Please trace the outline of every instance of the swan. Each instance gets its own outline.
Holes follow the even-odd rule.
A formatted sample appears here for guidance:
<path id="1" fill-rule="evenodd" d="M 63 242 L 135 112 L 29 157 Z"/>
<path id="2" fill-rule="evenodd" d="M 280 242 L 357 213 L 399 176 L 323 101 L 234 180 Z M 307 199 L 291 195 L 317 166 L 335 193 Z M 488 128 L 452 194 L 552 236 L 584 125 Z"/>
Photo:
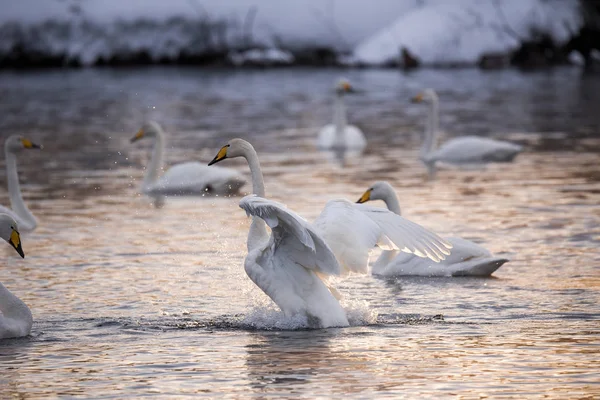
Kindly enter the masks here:
<path id="1" fill-rule="evenodd" d="M 400 254 L 396 251 L 384 251 L 373 266 L 373 274 L 385 276 L 401 276 L 405 275 L 420 276 L 489 276 L 509 260 L 495 257 L 486 249 L 470 241 L 456 237 L 445 238 L 453 246 L 451 254 L 444 260 L 437 263 L 432 263 L 428 260 L 404 253 Z M 399 203 L 395 191 L 389 183 L 384 181 L 378 181 L 359 198 L 358 203 L 363 203 L 374 200 L 383 200 L 389 210 L 399 215 L 401 214 Z"/>
<path id="2" fill-rule="evenodd" d="M 221 148 L 209 166 L 228 158 L 242 157 L 247 160 L 251 174 L 254 194 L 243 198 L 239 205 L 252 219 L 247 241 L 248 252 L 244 264 L 246 273 L 255 284 L 274 301 L 286 316 L 304 315 L 309 326 L 319 328 L 349 325 L 345 311 L 338 302 L 339 294 L 324 281 L 328 276 L 351 272 L 367 272 L 369 251 L 376 245 L 388 249 L 400 249 L 437 260 L 443 259 L 449 252 L 450 245 L 433 233 L 384 209 L 354 204 L 345 200 L 331 200 L 312 225 L 282 204 L 265 198 L 265 187 L 258 157 L 251 144 L 241 139 L 233 139 Z M 266 228 L 267 224 L 271 230 L 270 237 Z"/>
<path id="3" fill-rule="evenodd" d="M 426 166 L 431 179 L 435 178 L 436 162 L 442 162 L 452 164 L 479 164 L 493 162 L 510 162 L 523 150 L 522 146 L 513 143 L 475 136 L 464 136 L 449 140 L 436 150 L 436 145 L 438 132 L 439 100 L 436 92 L 432 89 L 426 89 L 411 100 L 415 103 L 426 102 L 430 104 L 429 114 L 425 134 L 425 139 L 420 151 L 420 159 Z"/>
<path id="4" fill-rule="evenodd" d="M 360 129 L 355 126 L 347 124 L 346 110 L 343 98 L 347 93 L 355 93 L 356 91 L 346 79 L 340 79 L 335 86 L 334 112 L 333 119 L 333 124 L 328 124 L 320 130 L 317 143 L 318 148 L 322 150 L 348 150 L 359 151 L 365 148 L 367 142 L 363 133 Z"/>
<path id="5" fill-rule="evenodd" d="M 0 282 L 0 339 L 26 336 L 30 333 L 33 321 L 32 315 L 30 310 L 25 303 L 12 293 Z M 8 214 L 0 214 L 0 236 L 14 248 L 23 259 L 24 257 L 17 222 Z"/>
<path id="6" fill-rule="evenodd" d="M 200 195 L 207 194 L 225 195 L 236 194 L 245 183 L 245 179 L 241 174 L 234 170 L 226 168 L 210 168 L 198 162 L 188 162 L 175 165 L 170 168 L 159 178 L 160 173 L 163 168 L 163 157 L 165 142 L 165 134 L 161 126 L 156 121 L 149 121 L 141 128 L 131 140 L 132 143 L 144 138 L 153 138 L 154 144 L 151 159 L 142 183 L 142 192 L 154 198 L 156 206 L 161 206 L 164 200 L 163 196 L 186 195 Z"/>
<path id="7" fill-rule="evenodd" d="M 37 226 L 37 221 L 33 214 L 27 207 L 23 200 L 21 192 L 17 170 L 17 164 L 16 157 L 21 151 L 29 149 L 41 149 L 44 147 L 34 143 L 28 139 L 18 135 L 11 135 L 6 139 L 4 147 L 5 151 L 8 190 L 12 209 L 0 205 L 0 213 L 4 213 L 10 215 L 13 219 L 17 221 L 22 231 L 33 231 Z"/>

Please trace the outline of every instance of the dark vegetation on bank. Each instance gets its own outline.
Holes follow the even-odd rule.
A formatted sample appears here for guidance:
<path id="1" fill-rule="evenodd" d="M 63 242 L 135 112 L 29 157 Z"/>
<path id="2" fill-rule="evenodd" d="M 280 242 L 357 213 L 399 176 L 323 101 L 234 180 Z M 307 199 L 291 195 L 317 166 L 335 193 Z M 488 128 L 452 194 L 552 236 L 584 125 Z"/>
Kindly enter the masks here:
<path id="1" fill-rule="evenodd" d="M 83 63 L 79 56 L 73 56 L 66 51 L 52 50 L 54 41 L 69 41 L 71 37 L 85 43 L 85 37 L 102 37 L 105 43 L 111 43 L 110 51 L 100 52 L 84 64 L 99 67 L 109 67 L 157 65 L 240 66 L 232 61 L 231 54 L 240 54 L 253 49 L 265 49 L 265 45 L 253 40 L 252 29 L 257 10 L 252 7 L 242 21 L 228 19 L 210 20 L 205 13 L 195 20 L 174 17 L 164 22 L 145 20 L 117 23 L 118 34 L 105 32 L 101 26 L 85 19 L 81 7 L 71 6 L 72 21 L 66 22 L 49 21 L 33 26 L 12 22 L 0 25 L 0 37 L 13 43 L 10 48 L 0 48 L 0 69 L 49 68 L 63 67 L 72 68 L 82 67 Z M 569 53 L 577 50 L 583 57 L 586 69 L 593 70 L 595 65 L 593 50 L 600 51 L 600 0 L 579 0 L 584 24 L 566 44 L 557 44 L 548 33 L 532 30 L 526 38 L 511 30 L 500 9 L 497 16 L 507 32 L 517 38 L 521 45 L 511 53 L 483 54 L 478 63 L 479 67 L 485 69 L 503 68 L 512 66 L 525 69 L 535 69 L 569 64 Z M 241 65 L 252 67 L 308 66 L 348 66 L 343 60 L 348 54 L 341 54 L 332 48 L 312 46 L 290 47 L 274 38 L 277 47 L 284 49 L 294 57 L 290 63 L 279 60 L 247 60 Z M 122 38 L 122 34 L 128 32 L 142 36 L 148 34 L 159 37 L 161 33 L 174 29 L 180 31 L 191 38 L 189 45 L 183 46 L 167 41 L 159 44 L 171 50 L 162 52 L 167 55 L 153 56 L 153 49 L 141 47 L 134 49 Z M 418 55 L 412 53 L 409 48 L 398 49 L 398 59 L 388 63 L 382 67 L 412 69 L 421 67 Z M 464 65 L 440 65 L 437 67 L 461 67 Z"/>

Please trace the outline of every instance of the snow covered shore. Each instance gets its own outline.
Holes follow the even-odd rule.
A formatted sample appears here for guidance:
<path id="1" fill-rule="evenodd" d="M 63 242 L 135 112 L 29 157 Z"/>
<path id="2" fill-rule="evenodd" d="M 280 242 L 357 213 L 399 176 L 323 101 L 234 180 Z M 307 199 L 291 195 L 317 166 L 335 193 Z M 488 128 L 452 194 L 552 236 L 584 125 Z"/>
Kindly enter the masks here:
<path id="1" fill-rule="evenodd" d="M 483 53 L 512 51 L 535 30 L 547 33 L 558 42 L 565 42 L 581 25 L 576 0 L 372 0 L 264 0 L 260 2 L 243 0 L 0 0 L 0 66 L 36 66 L 101 65 L 169 63 L 205 64 L 226 63 L 237 65 L 345 64 L 384 65 L 397 60 L 400 48 L 405 47 L 425 65 L 461 63 L 474 64 Z"/>

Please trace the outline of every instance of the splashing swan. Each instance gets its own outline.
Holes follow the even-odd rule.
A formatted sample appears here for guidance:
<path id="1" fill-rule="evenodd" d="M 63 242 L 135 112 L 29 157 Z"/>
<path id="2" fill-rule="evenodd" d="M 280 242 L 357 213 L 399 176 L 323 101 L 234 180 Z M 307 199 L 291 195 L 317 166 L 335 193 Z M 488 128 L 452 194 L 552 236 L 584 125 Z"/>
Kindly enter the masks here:
<path id="1" fill-rule="evenodd" d="M 30 333 L 33 321 L 32 315 L 30 310 L 25 303 L 12 293 L 4 286 L 0 282 L 0 339 L 26 336 Z M 14 219 L 8 214 L 0 214 L 0 237 L 10 244 L 19 254 L 24 259 L 24 253 L 22 249 L 18 225 Z"/>
<path id="2" fill-rule="evenodd" d="M 436 150 L 435 148 L 438 134 L 439 100 L 436 92 L 432 89 L 426 89 L 411 100 L 416 103 L 426 102 L 430 104 L 430 108 L 425 133 L 425 139 L 420 151 L 420 159 L 427 166 L 430 178 L 435 178 L 436 162 L 442 162 L 459 165 L 464 164 L 478 164 L 494 162 L 510 162 L 523 150 L 522 146 L 508 142 L 475 136 L 465 136 L 452 139 L 447 141 Z"/>
<path id="3" fill-rule="evenodd" d="M 389 276 L 402 276 L 406 275 L 419 276 L 489 276 L 509 260 L 503 258 L 495 257 L 486 249 L 470 241 L 456 237 L 445 238 L 453 246 L 451 254 L 444 260 L 438 263 L 432 263 L 426 259 L 415 257 L 410 254 L 400 254 L 396 251 L 384 251 L 374 265 L 372 273 L 376 275 Z M 364 193 L 357 203 L 362 203 L 374 200 L 383 200 L 389 210 L 400 216 L 401 212 L 397 196 L 390 183 L 381 181 L 376 183 Z"/>
<path id="4" fill-rule="evenodd" d="M 241 174 L 234 170 L 226 168 L 210 168 L 198 162 L 188 162 L 175 165 L 170 168 L 160 177 L 160 173 L 163 168 L 163 157 L 165 142 L 165 135 L 160 125 L 154 121 L 150 121 L 143 126 L 131 140 L 132 143 L 144 138 L 153 138 L 154 144 L 151 159 L 142 183 L 141 192 L 155 198 L 160 205 L 163 196 L 184 195 L 200 195 L 209 193 L 221 195 L 236 194 L 245 183 L 245 179 Z"/>
<path id="5" fill-rule="evenodd" d="M 352 272 L 366 272 L 370 250 L 377 245 L 386 249 L 400 249 L 439 261 L 449 253 L 450 244 L 427 230 L 384 209 L 353 204 L 345 200 L 329 201 L 320 215 L 312 225 L 280 203 L 266 199 L 263 176 L 257 154 L 251 144 L 241 139 L 234 139 L 221 148 L 209 166 L 227 158 L 244 157 L 250 166 L 254 194 L 243 198 L 239 204 L 252 219 L 247 241 L 248 253 L 244 264 L 246 273 L 255 284 L 276 303 L 286 316 L 305 315 L 309 326 L 318 328 L 349 325 L 346 313 L 339 303 L 335 289 L 329 288 L 323 280 L 328 276 Z M 271 228 L 271 235 L 267 234 L 266 224 Z"/>
<path id="6" fill-rule="evenodd" d="M 18 175 L 16 158 L 18 154 L 24 150 L 35 149 L 42 149 L 42 146 L 34 143 L 28 139 L 17 135 L 12 135 L 7 138 L 4 146 L 5 150 L 6 168 L 9 197 L 12 209 L 0 205 L 0 213 L 4 213 L 10 215 L 13 219 L 17 221 L 22 231 L 33 231 L 37 226 L 37 220 L 24 202 L 22 197 Z"/>
<path id="7" fill-rule="evenodd" d="M 317 143 L 318 148 L 322 150 L 362 150 L 366 145 L 366 140 L 362 131 L 355 126 L 347 124 L 346 108 L 344 102 L 344 95 L 356 92 L 347 80 L 340 80 L 336 85 L 335 90 L 334 109 L 333 124 L 328 124 L 320 130 Z"/>

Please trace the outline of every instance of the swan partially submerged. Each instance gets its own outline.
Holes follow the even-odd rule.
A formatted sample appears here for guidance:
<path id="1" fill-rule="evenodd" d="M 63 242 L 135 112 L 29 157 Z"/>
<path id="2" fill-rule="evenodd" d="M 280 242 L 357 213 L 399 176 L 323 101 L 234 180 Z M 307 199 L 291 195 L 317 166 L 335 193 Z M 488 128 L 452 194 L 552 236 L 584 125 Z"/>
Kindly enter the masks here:
<path id="1" fill-rule="evenodd" d="M 244 197 L 239 204 L 252 218 L 247 244 L 249 251 L 244 264 L 246 273 L 255 284 L 276 303 L 286 316 L 302 315 L 306 317 L 309 326 L 319 328 L 349 325 L 346 313 L 338 302 L 339 294 L 323 280 L 330 276 L 353 272 L 367 272 L 369 253 L 377 245 L 386 249 L 399 249 L 438 261 L 448 256 L 451 245 L 441 238 L 422 227 L 384 209 L 354 204 L 345 200 L 331 200 L 312 225 L 282 204 L 265 198 L 264 181 L 257 154 L 251 144 L 241 139 L 234 139 L 220 149 L 210 165 L 228 158 L 241 157 L 246 158 L 251 171 L 254 195 Z M 267 224 L 271 229 L 271 235 L 266 231 Z"/>
<path id="2" fill-rule="evenodd" d="M 25 303 L 12 293 L 0 282 L 0 339 L 19 337 L 26 336 L 30 333 L 33 321 L 33 318 L 30 310 Z M 17 223 L 9 214 L 0 214 L 0 237 L 12 246 L 23 259 L 24 255 Z"/>
<path id="3" fill-rule="evenodd" d="M 164 196 L 171 196 L 202 195 L 206 194 L 227 195 L 236 194 L 245 183 L 245 178 L 235 170 L 226 168 L 210 168 L 198 162 L 188 162 L 175 165 L 171 167 L 161 176 L 163 169 L 163 158 L 165 142 L 165 134 L 160 125 L 154 121 L 149 121 L 141 128 L 131 140 L 132 143 L 145 138 L 150 138 L 154 141 L 154 145 L 150 162 L 146 170 L 141 189 L 142 193 L 154 198 L 155 203 L 158 207 L 164 202 Z"/>
<path id="4" fill-rule="evenodd" d="M 317 142 L 317 147 L 321 150 L 352 151 L 360 151 L 364 149 L 367 143 L 363 133 L 357 126 L 347 124 L 347 115 L 344 100 L 345 95 L 356 92 L 348 80 L 341 79 L 335 86 L 334 108 L 333 123 L 327 125 L 320 130 Z"/>
<path id="5" fill-rule="evenodd" d="M 433 89 L 426 89 L 411 100 L 416 103 L 426 102 L 430 105 L 424 141 L 420 151 L 420 159 L 427 166 L 430 178 L 434 179 L 436 170 L 436 163 L 440 162 L 457 165 L 466 164 L 482 164 L 494 162 L 512 162 L 516 156 L 523 150 L 522 146 L 513 143 L 475 136 L 463 136 L 449 140 L 436 149 L 438 131 L 439 101 L 437 94 Z"/>
<path id="6" fill-rule="evenodd" d="M 5 151 L 6 170 L 9 196 L 10 197 L 11 209 L 0 205 L 0 213 L 4 213 L 9 215 L 16 220 L 23 231 L 33 231 L 37 226 L 37 221 L 35 217 L 25 204 L 22 197 L 17 169 L 17 155 L 26 150 L 37 149 L 41 149 L 44 147 L 24 137 L 17 135 L 11 135 L 6 140 L 4 145 Z"/>
<path id="7" fill-rule="evenodd" d="M 509 260 L 493 256 L 488 250 L 470 241 L 457 237 L 445 238 L 452 246 L 452 251 L 450 255 L 438 263 L 433 263 L 427 259 L 396 251 L 384 251 L 374 265 L 372 271 L 373 275 L 393 276 L 489 276 Z M 358 203 L 363 203 L 374 200 L 383 200 L 389 210 L 400 216 L 401 212 L 397 196 L 389 182 L 378 181 L 359 198 Z"/>

